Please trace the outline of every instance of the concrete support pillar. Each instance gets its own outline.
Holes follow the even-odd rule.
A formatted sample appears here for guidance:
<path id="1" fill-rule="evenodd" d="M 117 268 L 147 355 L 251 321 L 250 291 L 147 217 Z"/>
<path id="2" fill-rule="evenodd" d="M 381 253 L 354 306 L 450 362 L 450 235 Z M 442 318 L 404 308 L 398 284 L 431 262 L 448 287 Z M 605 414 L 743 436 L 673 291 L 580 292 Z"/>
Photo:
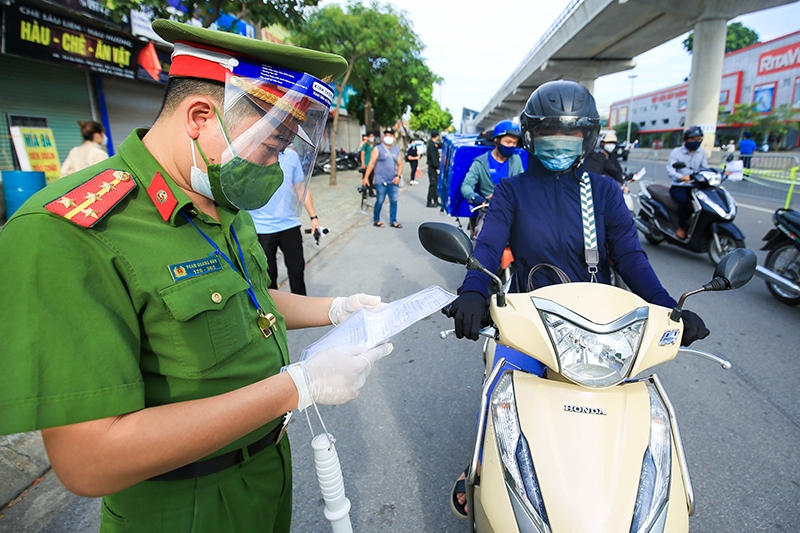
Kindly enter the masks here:
<path id="1" fill-rule="evenodd" d="M 581 78 L 579 81 L 580 84 L 587 88 L 592 95 L 594 95 L 595 82 L 596 78 L 597 77 L 593 77 L 589 78 Z"/>
<path id="2" fill-rule="evenodd" d="M 701 19 L 694 25 L 693 54 L 685 126 L 698 125 L 704 130 L 705 134 L 702 146 L 708 151 L 713 148 L 719 107 L 719 96 L 721 85 L 727 28 L 727 19 L 723 18 Z"/>

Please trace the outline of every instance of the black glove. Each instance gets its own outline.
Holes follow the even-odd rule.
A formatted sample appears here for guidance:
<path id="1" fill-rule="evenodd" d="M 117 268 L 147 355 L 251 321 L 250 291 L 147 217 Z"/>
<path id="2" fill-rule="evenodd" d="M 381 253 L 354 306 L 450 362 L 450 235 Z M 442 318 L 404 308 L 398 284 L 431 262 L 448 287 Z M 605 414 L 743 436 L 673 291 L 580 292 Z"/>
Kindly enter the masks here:
<path id="1" fill-rule="evenodd" d="M 680 346 L 690 346 L 694 341 L 706 338 L 710 333 L 700 316 L 693 312 L 688 310 L 682 310 L 682 317 L 684 324 L 684 328 Z"/>
<path id="2" fill-rule="evenodd" d="M 478 340 L 483 318 L 489 306 L 488 300 L 481 293 L 474 291 L 465 291 L 451 305 L 450 315 L 454 318 L 456 336 L 458 339 L 465 337 L 472 340 Z"/>
<path id="3" fill-rule="evenodd" d="M 480 205 L 484 203 L 485 202 L 485 198 L 479 194 L 475 193 L 468 200 L 470 204 L 475 205 Z"/>

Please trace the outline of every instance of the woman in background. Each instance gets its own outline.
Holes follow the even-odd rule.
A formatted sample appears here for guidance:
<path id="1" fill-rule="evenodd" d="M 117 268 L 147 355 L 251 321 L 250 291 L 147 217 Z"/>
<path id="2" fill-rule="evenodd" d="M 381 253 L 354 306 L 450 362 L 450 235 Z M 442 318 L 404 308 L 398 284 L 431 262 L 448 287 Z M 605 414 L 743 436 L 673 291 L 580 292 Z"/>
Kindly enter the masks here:
<path id="1" fill-rule="evenodd" d="M 61 166 L 61 173 L 63 177 L 105 160 L 109 157 L 105 147 L 107 143 L 107 139 L 103 125 L 97 122 L 91 121 L 78 121 L 84 141 L 82 144 L 71 149 L 66 159 Z"/>

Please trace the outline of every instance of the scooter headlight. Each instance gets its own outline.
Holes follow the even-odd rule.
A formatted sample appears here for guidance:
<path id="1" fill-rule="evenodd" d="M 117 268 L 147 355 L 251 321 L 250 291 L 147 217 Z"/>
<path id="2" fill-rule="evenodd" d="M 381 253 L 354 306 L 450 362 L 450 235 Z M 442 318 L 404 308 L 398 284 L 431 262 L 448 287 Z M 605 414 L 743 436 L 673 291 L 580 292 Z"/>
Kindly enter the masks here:
<path id="1" fill-rule="evenodd" d="M 513 385 L 512 372 L 506 372 L 499 379 L 491 397 L 490 410 L 495 431 L 497 445 L 503 467 L 504 478 L 512 503 L 518 523 L 525 522 L 528 527 L 521 528 L 522 531 L 534 531 L 538 533 L 550 533 L 550 526 L 528 444 L 520 428 Z"/>
<path id="2" fill-rule="evenodd" d="M 639 308 L 609 324 L 596 324 L 548 300 L 534 299 L 534 303 L 539 310 L 543 321 L 546 326 L 559 361 L 561 369 L 560 373 L 574 382 L 587 387 L 600 388 L 614 386 L 627 378 L 639 349 L 645 329 L 648 315 L 648 307 Z"/>
<path id="3" fill-rule="evenodd" d="M 671 426 L 667 409 L 655 386 L 647 382 L 650 401 L 651 420 L 650 425 L 650 440 L 643 459 L 639 486 L 636 499 L 631 529 L 631 533 L 657 533 L 663 531 L 666 515 L 671 476 Z"/>

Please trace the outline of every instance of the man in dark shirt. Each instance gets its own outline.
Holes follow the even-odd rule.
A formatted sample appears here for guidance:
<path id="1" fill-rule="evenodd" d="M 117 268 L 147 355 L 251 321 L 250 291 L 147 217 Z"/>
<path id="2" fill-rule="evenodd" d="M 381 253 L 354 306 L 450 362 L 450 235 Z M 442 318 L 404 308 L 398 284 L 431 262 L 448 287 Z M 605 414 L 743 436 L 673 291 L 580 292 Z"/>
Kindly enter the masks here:
<path id="1" fill-rule="evenodd" d="M 426 151 L 427 159 L 429 182 L 429 187 L 427 199 L 427 207 L 439 207 L 438 186 L 438 179 L 440 163 L 440 159 L 439 150 L 440 146 L 439 139 L 439 132 L 434 129 L 431 133 L 431 138 L 428 142 Z"/>
<path id="2" fill-rule="evenodd" d="M 592 151 L 586 158 L 586 163 L 585 170 L 588 172 L 608 176 L 614 179 L 621 185 L 624 183 L 624 174 L 615 152 L 617 144 L 617 137 L 614 132 L 610 132 L 603 137 L 600 143 L 599 149 Z"/>

